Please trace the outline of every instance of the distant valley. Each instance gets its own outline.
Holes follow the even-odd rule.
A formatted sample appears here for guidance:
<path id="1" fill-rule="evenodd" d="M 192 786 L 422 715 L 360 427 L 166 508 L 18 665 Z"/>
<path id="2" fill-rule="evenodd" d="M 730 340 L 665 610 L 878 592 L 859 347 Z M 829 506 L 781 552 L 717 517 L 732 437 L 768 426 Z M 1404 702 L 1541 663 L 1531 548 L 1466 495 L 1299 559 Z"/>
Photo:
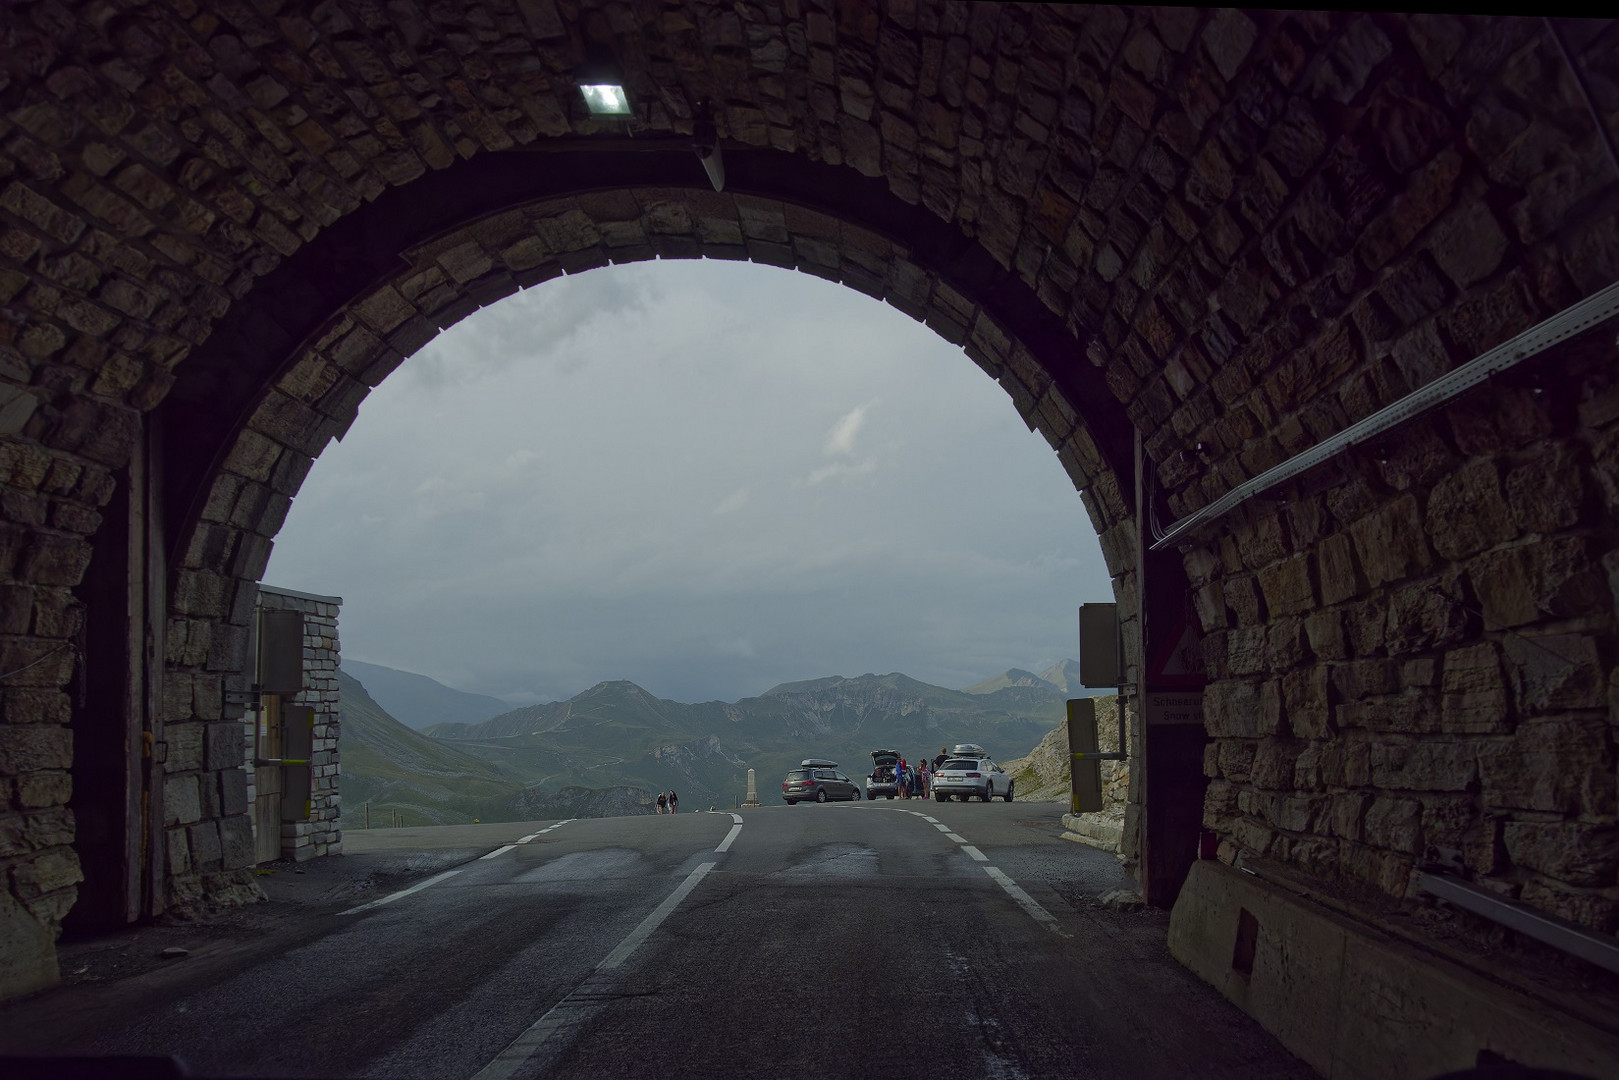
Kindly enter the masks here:
<path id="1" fill-rule="evenodd" d="M 457 691 L 422 675 L 348 661 L 339 676 L 342 696 L 342 791 L 346 828 L 361 827 L 366 803 L 376 825 L 397 809 L 412 824 L 618 815 L 647 810 L 659 790 L 675 789 L 688 809 L 736 805 L 745 797 L 747 768 L 755 769 L 761 801 L 775 801 L 781 776 L 806 756 L 833 758 L 852 776 L 865 776 L 873 749 L 888 746 L 914 759 L 956 742 L 979 742 L 1003 760 L 1026 754 L 1064 717 L 1064 700 L 1079 693 L 1076 662 L 1066 660 L 1039 674 L 1015 668 L 961 691 L 932 686 L 901 674 L 838 676 L 785 684 L 741 701 L 688 704 L 660 699 L 627 680 L 603 682 L 567 700 L 487 714 L 496 699 Z"/>

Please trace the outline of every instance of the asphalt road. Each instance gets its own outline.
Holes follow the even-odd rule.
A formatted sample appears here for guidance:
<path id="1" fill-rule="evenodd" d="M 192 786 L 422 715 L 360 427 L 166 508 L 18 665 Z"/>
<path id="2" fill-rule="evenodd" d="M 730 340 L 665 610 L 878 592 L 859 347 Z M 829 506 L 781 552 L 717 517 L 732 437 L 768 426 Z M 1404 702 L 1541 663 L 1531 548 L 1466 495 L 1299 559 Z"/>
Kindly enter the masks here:
<path id="1" fill-rule="evenodd" d="M 200 1075 L 518 1078 L 562 1076 L 753 1077 L 804 1073 L 891 1077 L 1310 1077 L 1311 1071 L 1167 955 L 1163 913 L 1106 911 L 1093 897 L 1124 882 L 1112 856 L 1061 839 L 1057 805 L 882 801 L 659 816 L 347 834 L 350 854 L 267 876 L 272 902 L 215 925 L 161 927 L 62 950 L 71 985 L 0 1009 L 0 1051 L 11 1054 L 174 1055 Z M 180 961 L 154 959 L 169 941 L 191 950 Z"/>

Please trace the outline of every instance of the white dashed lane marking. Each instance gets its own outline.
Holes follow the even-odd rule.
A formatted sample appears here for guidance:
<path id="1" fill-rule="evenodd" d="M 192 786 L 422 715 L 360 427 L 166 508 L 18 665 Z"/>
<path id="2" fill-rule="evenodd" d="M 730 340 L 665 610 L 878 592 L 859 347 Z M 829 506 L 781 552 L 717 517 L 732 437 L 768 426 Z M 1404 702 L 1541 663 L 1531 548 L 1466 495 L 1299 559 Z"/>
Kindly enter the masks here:
<path id="1" fill-rule="evenodd" d="M 1002 887 L 1010 897 L 1044 928 L 1062 937 L 1071 937 L 1069 933 L 1062 929 L 1056 918 L 1007 875 L 993 865 L 983 865 L 985 872 Z M 974 861 L 987 864 L 989 858 L 966 839 L 931 817 L 916 811 L 906 809 L 900 812 L 912 814 L 932 824 Z"/>
<path id="2" fill-rule="evenodd" d="M 1032 917 L 1045 928 L 1060 936 L 1067 937 L 1071 936 L 1061 928 L 1055 917 L 1010 878 L 996 867 L 984 866 L 986 873 L 993 879 Z"/>

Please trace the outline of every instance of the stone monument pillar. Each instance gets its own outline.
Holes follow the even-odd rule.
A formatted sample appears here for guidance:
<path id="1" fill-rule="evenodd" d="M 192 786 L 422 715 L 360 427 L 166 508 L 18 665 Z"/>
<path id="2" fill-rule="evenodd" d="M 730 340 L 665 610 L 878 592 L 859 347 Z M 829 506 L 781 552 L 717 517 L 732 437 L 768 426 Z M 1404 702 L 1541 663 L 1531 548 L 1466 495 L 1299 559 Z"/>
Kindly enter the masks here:
<path id="1" fill-rule="evenodd" d="M 755 770 L 751 768 L 748 771 L 748 780 L 746 800 L 743 805 L 749 807 L 756 807 L 760 805 L 758 800 L 756 791 Z"/>

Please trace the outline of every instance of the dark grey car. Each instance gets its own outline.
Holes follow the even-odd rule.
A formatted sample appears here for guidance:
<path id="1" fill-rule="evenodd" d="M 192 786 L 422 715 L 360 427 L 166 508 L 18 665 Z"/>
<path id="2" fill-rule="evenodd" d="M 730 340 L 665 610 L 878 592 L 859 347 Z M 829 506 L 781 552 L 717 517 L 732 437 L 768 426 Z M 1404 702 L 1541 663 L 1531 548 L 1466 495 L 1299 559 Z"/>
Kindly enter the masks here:
<path id="1" fill-rule="evenodd" d="M 782 799 L 790 805 L 802 801 L 825 802 L 839 800 L 861 800 L 861 791 L 859 786 L 835 768 L 836 762 L 809 759 L 802 764 L 800 768 L 790 771 L 782 783 Z"/>

